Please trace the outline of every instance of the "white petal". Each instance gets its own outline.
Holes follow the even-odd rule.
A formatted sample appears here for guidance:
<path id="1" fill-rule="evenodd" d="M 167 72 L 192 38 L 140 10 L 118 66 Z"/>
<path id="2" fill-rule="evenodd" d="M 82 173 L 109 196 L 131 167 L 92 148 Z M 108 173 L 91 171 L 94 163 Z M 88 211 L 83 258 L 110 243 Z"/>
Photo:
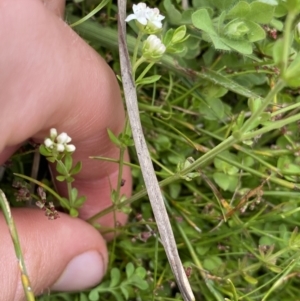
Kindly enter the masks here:
<path id="1" fill-rule="evenodd" d="M 55 128 L 51 128 L 50 131 L 50 136 L 53 140 L 54 139 L 57 137 L 57 130 Z"/>
<path id="2" fill-rule="evenodd" d="M 49 138 L 48 138 L 44 140 L 44 144 L 47 148 L 51 148 L 49 147 L 53 146 L 53 141 Z"/>
<path id="3" fill-rule="evenodd" d="M 57 144 L 56 147 L 57 151 L 60 152 L 64 152 L 65 148 L 66 147 L 62 144 Z"/>
<path id="4" fill-rule="evenodd" d="M 59 134 L 56 139 L 59 144 L 63 144 L 66 143 L 67 139 L 68 139 L 68 135 L 64 132 L 60 134 Z"/>
<path id="5" fill-rule="evenodd" d="M 125 20 L 125 22 L 128 22 L 132 20 L 137 19 L 137 18 L 135 14 L 131 14 L 128 16 L 127 17 Z"/>
<path id="6" fill-rule="evenodd" d="M 144 17 L 141 17 L 137 18 L 137 21 L 143 25 L 146 25 L 147 24 L 147 20 L 146 17 L 142 16 Z"/>
<path id="7" fill-rule="evenodd" d="M 65 150 L 68 152 L 73 152 L 77 149 L 76 148 L 74 145 L 70 144 L 65 146 Z"/>
<path id="8" fill-rule="evenodd" d="M 68 143 L 72 141 L 72 138 L 69 136 L 68 135 L 65 143 Z"/>
<path id="9" fill-rule="evenodd" d="M 162 23 L 161 22 L 157 20 L 158 21 L 153 21 L 151 22 L 154 26 L 158 28 L 162 28 Z"/>
<path id="10" fill-rule="evenodd" d="M 138 5 L 133 4 L 133 11 L 135 14 L 141 11 L 146 11 L 147 7 L 148 6 L 144 3 L 142 2 L 140 3 L 136 4 Z"/>

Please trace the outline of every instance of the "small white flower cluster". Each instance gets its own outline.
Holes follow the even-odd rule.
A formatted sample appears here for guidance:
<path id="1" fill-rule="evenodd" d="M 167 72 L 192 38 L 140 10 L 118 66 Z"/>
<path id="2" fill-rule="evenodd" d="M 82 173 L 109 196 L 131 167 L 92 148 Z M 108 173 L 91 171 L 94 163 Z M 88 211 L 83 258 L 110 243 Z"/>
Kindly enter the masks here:
<path id="1" fill-rule="evenodd" d="M 58 152 L 74 152 L 76 148 L 74 145 L 70 144 L 68 144 L 72 139 L 65 133 L 64 132 L 58 135 L 57 131 L 55 128 L 51 128 L 53 129 L 50 129 L 50 137 L 49 137 L 44 140 L 44 144 L 48 149 L 55 150 Z"/>
<path id="2" fill-rule="evenodd" d="M 141 2 L 136 5 L 133 5 L 133 12 L 135 13 L 129 15 L 124 21 L 128 22 L 132 20 L 136 20 L 139 27 L 142 31 L 150 35 L 146 40 L 143 45 L 143 57 L 150 61 L 159 59 L 163 54 L 166 50 L 165 46 L 162 42 L 155 34 L 161 31 L 162 25 L 161 21 L 165 18 L 160 12 L 158 8 L 149 8 L 145 3 Z"/>
<path id="3" fill-rule="evenodd" d="M 162 14 L 161 16 L 158 8 L 149 8 L 145 3 L 141 2 L 136 5 L 134 3 L 133 7 L 133 11 L 134 13 L 129 15 L 124 21 L 128 22 L 132 20 L 137 20 L 140 24 L 145 26 L 146 25 L 151 28 L 156 29 L 161 29 L 162 25 L 161 21 L 165 18 Z"/>

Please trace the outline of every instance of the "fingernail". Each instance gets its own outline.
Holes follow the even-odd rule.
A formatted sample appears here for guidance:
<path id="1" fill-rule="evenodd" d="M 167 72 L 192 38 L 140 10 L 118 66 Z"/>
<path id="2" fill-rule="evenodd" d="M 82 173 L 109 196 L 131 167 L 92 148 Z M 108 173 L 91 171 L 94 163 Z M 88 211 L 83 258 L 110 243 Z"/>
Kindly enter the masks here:
<path id="1" fill-rule="evenodd" d="M 102 256 L 98 252 L 94 251 L 89 251 L 80 255 L 79 255 L 71 260 L 62 274 L 56 283 L 52 286 L 52 290 L 59 291 L 74 291 L 83 290 L 88 288 L 94 286 L 100 282 L 104 275 L 105 271 L 105 264 Z"/>

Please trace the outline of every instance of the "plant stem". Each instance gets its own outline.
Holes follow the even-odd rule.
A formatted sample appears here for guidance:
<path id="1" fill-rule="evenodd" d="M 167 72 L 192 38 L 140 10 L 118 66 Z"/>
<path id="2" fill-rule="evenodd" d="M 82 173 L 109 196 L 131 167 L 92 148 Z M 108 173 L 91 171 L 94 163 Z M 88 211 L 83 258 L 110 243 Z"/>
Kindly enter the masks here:
<path id="1" fill-rule="evenodd" d="M 156 62 L 151 62 L 153 63 L 147 64 L 149 65 L 145 68 L 136 81 L 138 81 L 142 80 L 147 73 L 155 63 Z"/>
<path id="2" fill-rule="evenodd" d="M 10 207 L 5 195 L 1 189 L 0 190 L 0 204 L 7 224 L 9 229 L 11 238 L 14 246 L 16 256 L 18 261 L 21 274 L 21 279 L 24 291 L 27 301 L 34 301 L 35 299 L 32 289 L 31 285 L 26 268 L 22 252 L 18 235 L 16 227 L 10 210 Z"/>
<path id="3" fill-rule="evenodd" d="M 140 30 L 136 39 L 136 42 L 134 47 L 132 60 L 131 65 L 134 66 L 136 62 L 140 43 L 143 36 L 143 32 L 141 31 Z"/>
<path id="4" fill-rule="evenodd" d="M 291 50 L 291 40 L 292 34 L 291 36 L 292 26 L 293 22 L 296 16 L 295 12 L 293 11 L 289 11 L 285 23 L 283 40 L 283 44 L 282 59 L 281 58 L 282 64 L 282 74 L 284 75 L 285 72 L 288 64 L 289 55 Z"/>
<path id="5" fill-rule="evenodd" d="M 241 128 L 240 131 L 242 135 L 241 141 L 242 140 L 246 140 L 250 138 L 245 138 L 245 134 L 250 128 L 251 130 L 252 125 L 256 123 L 258 119 L 265 110 L 269 104 L 273 101 L 274 97 L 285 87 L 285 83 L 281 80 L 279 80 L 263 101 L 261 105 L 251 116 L 244 124 Z"/>
<path id="6" fill-rule="evenodd" d="M 135 73 L 137 69 L 139 66 L 140 65 L 147 60 L 143 57 L 142 57 L 140 58 L 139 58 L 137 62 L 136 62 L 134 66 L 133 64 L 133 71 L 132 73 L 134 79 L 135 77 Z"/>
<path id="7" fill-rule="evenodd" d="M 120 148 L 119 161 L 119 169 L 118 176 L 116 193 L 116 197 L 115 201 L 117 202 L 117 206 L 120 202 L 120 192 L 122 185 L 122 179 L 124 163 L 124 156 L 126 151 L 126 147 L 122 145 Z M 129 125 L 130 127 L 128 120 L 128 116 L 126 117 L 125 126 L 123 132 L 121 135 L 121 141 L 125 134 L 127 134 L 129 130 Z"/>

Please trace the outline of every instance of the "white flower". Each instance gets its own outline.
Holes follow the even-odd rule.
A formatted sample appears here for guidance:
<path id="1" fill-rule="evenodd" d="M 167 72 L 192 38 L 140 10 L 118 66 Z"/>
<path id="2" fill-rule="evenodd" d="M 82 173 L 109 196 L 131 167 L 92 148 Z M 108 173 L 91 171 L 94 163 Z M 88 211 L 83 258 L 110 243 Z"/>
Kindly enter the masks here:
<path id="1" fill-rule="evenodd" d="M 143 51 L 143 57 L 144 57 L 149 60 L 155 60 L 160 58 L 166 50 L 166 47 L 158 37 L 154 35 L 150 35 L 144 43 L 142 53 Z"/>
<path id="2" fill-rule="evenodd" d="M 56 146 L 56 150 L 59 152 L 64 152 L 65 148 L 66 147 L 62 144 L 58 143 Z"/>
<path id="3" fill-rule="evenodd" d="M 65 147 L 65 150 L 68 152 L 73 152 L 77 149 L 76 148 L 75 146 L 71 144 L 67 144 Z"/>
<path id="4" fill-rule="evenodd" d="M 161 22 L 165 17 L 162 15 L 160 15 L 160 12 L 158 8 L 154 8 L 152 9 L 148 7 L 147 6 L 146 13 L 146 17 L 149 23 L 147 24 L 150 26 L 154 27 L 158 29 L 161 29 L 162 27 L 162 22 Z"/>
<path id="5" fill-rule="evenodd" d="M 54 140 L 57 136 L 58 134 L 57 135 L 57 130 L 55 128 L 51 128 L 50 131 L 50 138 Z"/>
<path id="6" fill-rule="evenodd" d="M 63 132 L 64 133 L 59 134 L 56 139 L 58 143 L 65 144 L 65 143 L 69 143 L 71 140 L 71 139 L 67 134 Z"/>
<path id="7" fill-rule="evenodd" d="M 68 144 L 72 139 L 64 132 L 58 135 L 57 134 L 57 130 L 53 128 L 50 131 L 50 137 L 49 137 L 44 140 L 44 144 L 46 148 L 53 150 L 54 150 L 57 152 L 74 152 L 76 148 L 74 145 L 70 144 Z"/>
<path id="8" fill-rule="evenodd" d="M 133 4 L 133 10 L 134 14 L 129 15 L 125 20 L 127 22 L 131 21 L 132 20 L 136 20 L 143 25 L 146 25 L 147 23 L 146 13 L 147 7 L 145 3 L 141 2 L 141 3 L 136 4 L 138 5 Z"/>
<path id="9" fill-rule="evenodd" d="M 134 14 L 130 14 L 124 21 L 128 22 L 132 20 L 136 20 L 140 25 L 140 29 L 144 31 L 145 33 L 150 34 L 158 32 L 162 27 L 162 23 L 161 21 L 165 18 L 162 14 L 161 16 L 158 8 L 151 8 L 147 7 L 145 3 L 141 2 L 136 5 L 134 3 L 133 8 L 133 10 Z"/>
<path id="10" fill-rule="evenodd" d="M 45 146 L 48 148 L 53 148 L 53 144 L 54 144 L 52 140 L 50 138 L 46 138 L 44 141 Z"/>

